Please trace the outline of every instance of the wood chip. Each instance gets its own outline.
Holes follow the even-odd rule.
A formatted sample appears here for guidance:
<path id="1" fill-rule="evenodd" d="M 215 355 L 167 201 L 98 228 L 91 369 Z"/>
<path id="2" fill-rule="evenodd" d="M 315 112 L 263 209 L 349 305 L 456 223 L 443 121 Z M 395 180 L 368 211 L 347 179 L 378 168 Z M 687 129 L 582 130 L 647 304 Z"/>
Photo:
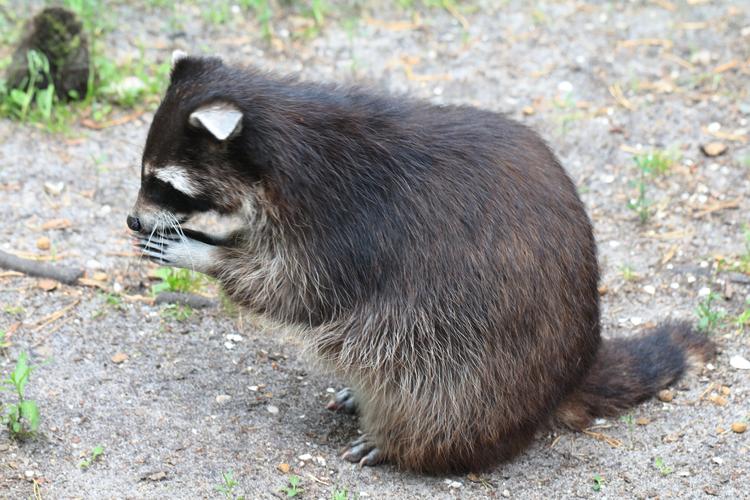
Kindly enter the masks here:
<path id="1" fill-rule="evenodd" d="M 75 300 L 70 304 L 40 319 L 35 322 L 35 326 L 31 331 L 37 331 L 47 326 L 62 317 L 79 304 L 81 299 L 80 298 Z"/>
<path id="2" fill-rule="evenodd" d="M 727 151 L 727 145 L 724 143 L 715 141 L 705 144 L 701 145 L 700 148 L 703 154 L 708 157 L 714 157 L 719 156 L 723 154 Z"/>
<path id="3" fill-rule="evenodd" d="M 45 291 L 49 292 L 54 290 L 58 287 L 58 283 L 56 280 L 48 279 L 42 279 L 37 282 L 37 287 Z"/>
<path id="4" fill-rule="evenodd" d="M 617 48 L 629 48 L 641 46 L 660 46 L 666 49 L 671 49 L 674 45 L 672 41 L 667 39 L 655 38 L 644 38 L 640 39 L 634 39 L 624 40 L 617 43 Z"/>
<path id="5" fill-rule="evenodd" d="M 286 463 L 280 463 L 277 467 L 277 469 L 281 472 L 285 474 L 289 473 L 290 469 L 290 465 Z"/>
<path id="6" fill-rule="evenodd" d="M 736 68 L 740 65 L 739 61 L 735 59 L 717 66 L 713 70 L 713 72 L 719 74 Z"/>
<path id="7" fill-rule="evenodd" d="M 710 394 L 707 399 L 713 403 L 718 406 L 725 406 L 728 404 L 728 400 L 724 397 L 716 394 Z"/>
<path id="8" fill-rule="evenodd" d="M 138 110 L 133 113 L 116 118 L 103 122 L 99 122 L 89 119 L 84 119 L 80 122 L 84 127 L 96 130 L 100 130 L 124 124 L 139 118 L 143 114 L 143 110 Z"/>
<path id="9" fill-rule="evenodd" d="M 635 423 L 640 426 L 644 426 L 649 424 L 650 423 L 650 419 L 646 417 L 640 417 L 635 420 Z"/>
<path id="10" fill-rule="evenodd" d="M 625 97 L 619 84 L 612 84 L 608 89 L 610 93 L 617 102 L 619 104 L 623 107 L 631 111 L 635 109 L 632 103 Z"/>
<path id="11" fill-rule="evenodd" d="M 120 364 L 127 360 L 129 357 L 126 353 L 120 352 L 118 352 L 111 357 L 111 361 L 116 364 Z"/>
<path id="12" fill-rule="evenodd" d="M 622 442 L 619 440 L 606 435 L 605 434 L 584 429 L 582 432 L 587 435 L 604 442 L 615 448 L 618 448 L 622 446 Z"/>
<path id="13" fill-rule="evenodd" d="M 71 221 L 63 218 L 64 219 L 53 219 L 46 222 L 41 226 L 41 230 L 51 230 L 66 229 L 72 227 Z"/>

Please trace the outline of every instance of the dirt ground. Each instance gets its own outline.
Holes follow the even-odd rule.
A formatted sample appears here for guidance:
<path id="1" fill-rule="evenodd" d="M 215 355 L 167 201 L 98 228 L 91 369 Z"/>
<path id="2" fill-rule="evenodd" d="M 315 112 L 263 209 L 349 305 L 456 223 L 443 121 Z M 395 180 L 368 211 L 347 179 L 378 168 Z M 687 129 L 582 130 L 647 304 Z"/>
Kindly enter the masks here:
<path id="1" fill-rule="evenodd" d="M 172 10 L 112 2 L 108 14 L 117 20 L 107 39 L 117 58 L 144 47 L 146 56 L 161 61 L 178 48 L 318 80 L 366 83 L 442 103 L 464 103 L 504 112 L 536 128 L 547 139 L 577 183 L 595 225 L 602 275 L 604 336 L 631 335 L 667 317 L 697 320 L 696 310 L 709 289 L 719 294 L 712 307 L 725 317 L 711 334 L 722 350 L 712 365 L 677 384 L 672 402 L 648 401 L 625 418 L 604 420 L 587 434 L 558 431 L 540 434 L 531 448 L 513 461 L 481 474 L 427 478 L 383 466 L 361 469 L 338 458 L 339 449 L 357 433 L 356 418 L 327 413 L 323 405 L 342 382 L 312 369 L 294 338 L 219 307 L 198 310 L 182 321 L 137 296 L 147 296 L 152 265 L 132 256 L 124 220 L 138 189 L 141 148 L 150 122 L 149 112 L 99 131 L 77 124 L 65 135 L 3 119 L 0 126 L 0 249 L 21 255 L 54 256 L 58 264 L 86 268 L 89 279 L 106 272 L 100 287 L 60 285 L 46 292 L 35 278 L 0 273 L 0 330 L 12 331 L 11 346 L 0 357 L 0 373 L 9 373 L 19 352 L 29 352 L 36 368 L 27 392 L 39 405 L 43 420 L 37 438 L 19 443 L 0 430 L 0 498 L 32 498 L 36 482 L 42 498 L 220 498 L 221 473 L 232 470 L 238 483 L 233 493 L 250 498 L 284 497 L 288 476 L 278 466 L 286 463 L 301 478 L 302 498 L 331 498 L 333 491 L 346 488 L 353 498 L 700 498 L 708 495 L 736 499 L 750 495 L 750 432 L 732 433 L 730 424 L 750 420 L 750 373 L 730 366 L 731 356 L 750 358 L 750 338 L 732 320 L 750 306 L 750 277 L 718 266 L 719 258 L 736 263 L 746 251 L 741 224 L 750 222 L 750 1 L 671 0 L 624 2 L 555 1 L 541 3 L 487 0 L 465 9 L 366 9 L 354 20 L 331 11 L 320 33 L 306 38 L 292 35 L 310 24 L 300 16 L 274 19 L 275 39 L 266 42 L 255 19 L 244 13 L 221 25 L 207 23 L 193 3 Z M 666 151 L 674 161 L 667 173 L 647 182 L 653 215 L 642 225 L 627 201 L 637 196 L 635 156 L 653 149 Z M 78 466 L 83 456 L 100 443 L 106 453 L 85 471 Z M 712 141 L 727 146 L 724 155 L 708 157 L 699 149 Z M 52 241 L 52 250 L 38 250 L 35 241 L 44 235 Z M 44 188 L 45 182 L 65 185 L 60 193 Z"/>

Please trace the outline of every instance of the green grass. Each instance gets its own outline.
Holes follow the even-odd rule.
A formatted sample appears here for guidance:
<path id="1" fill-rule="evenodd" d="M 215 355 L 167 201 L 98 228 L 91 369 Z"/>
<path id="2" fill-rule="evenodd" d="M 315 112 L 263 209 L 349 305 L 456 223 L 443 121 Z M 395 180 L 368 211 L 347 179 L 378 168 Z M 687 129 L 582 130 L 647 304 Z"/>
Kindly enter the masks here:
<path id="1" fill-rule="evenodd" d="M 301 480 L 298 476 L 294 475 L 290 475 L 288 478 L 288 485 L 282 488 L 281 491 L 286 494 L 288 498 L 296 497 L 302 494 L 304 490 L 299 487 Z"/>
<path id="2" fill-rule="evenodd" d="M 97 445 L 91 450 L 90 454 L 79 463 L 79 468 L 83 469 L 87 469 L 104 454 L 104 445 Z"/>
<path id="3" fill-rule="evenodd" d="M 348 489 L 345 488 L 341 489 L 335 488 L 331 495 L 331 500 L 347 500 L 351 499 L 349 494 Z"/>
<path id="4" fill-rule="evenodd" d="M 629 200 L 627 207 L 638 214 L 639 221 L 642 225 L 646 223 L 650 217 L 652 212 L 651 207 L 652 203 L 647 196 L 648 185 L 657 177 L 666 174 L 677 159 L 674 155 L 660 150 L 655 150 L 651 152 L 637 155 L 633 157 L 634 162 L 638 170 L 638 177 L 634 183 L 638 193 L 636 198 Z"/>
<path id="5" fill-rule="evenodd" d="M 710 333 L 716 329 L 724 318 L 726 314 L 724 311 L 716 309 L 714 306 L 715 301 L 720 298 L 719 294 L 712 291 L 706 297 L 696 308 L 696 313 L 698 317 L 698 329 L 703 332 Z"/>
<path id="6" fill-rule="evenodd" d="M 244 500 L 245 496 L 240 496 L 235 493 L 235 489 L 239 484 L 235 478 L 232 470 L 222 473 L 222 483 L 214 488 L 215 490 L 223 495 L 226 500 Z"/>
<path id="7" fill-rule="evenodd" d="M 16 439 L 25 439 L 31 436 L 37 431 L 40 421 L 40 413 L 36 402 L 25 397 L 26 386 L 34 368 L 28 364 L 28 357 L 26 353 L 21 353 L 18 357 L 14 370 L 5 379 L 0 382 L 0 390 L 14 392 L 17 401 L 9 404 L 0 405 L 0 412 L 3 423 L 7 428 L 11 436 Z"/>
<path id="8" fill-rule="evenodd" d="M 6 82 L 0 80 L 0 118 L 8 118 L 22 122 L 38 124 L 52 132 L 65 132 L 75 120 L 85 117 L 96 122 L 103 122 L 116 110 L 152 109 L 158 104 L 159 98 L 168 83 L 169 61 L 158 64 L 146 59 L 143 48 L 139 57 L 122 62 L 114 62 L 106 53 L 103 36 L 113 27 L 115 22 L 104 0 L 63 0 L 62 5 L 75 12 L 81 21 L 89 43 L 89 74 L 86 96 L 81 100 L 74 96 L 72 100 L 64 102 L 57 98 L 52 82 L 44 89 L 36 89 L 36 83 L 49 74 L 49 63 L 44 55 L 35 51 L 29 51 L 29 74 L 22 88 L 9 89 Z"/>
<path id="9" fill-rule="evenodd" d="M 0 330 L 0 352 L 2 352 L 9 348 L 11 346 L 11 342 L 10 341 L 7 337 L 7 332 L 4 330 Z"/>
<path id="10" fill-rule="evenodd" d="M 602 489 L 604 483 L 604 479 L 599 475 L 594 475 L 593 480 L 592 490 L 596 492 L 600 492 Z"/>
<path id="11" fill-rule="evenodd" d="M 192 293 L 200 291 L 206 282 L 206 277 L 199 273 L 186 269 L 182 269 L 167 267 L 162 267 L 155 270 L 155 275 L 161 279 L 161 281 L 151 286 L 151 294 L 156 294 L 167 291 L 173 292 Z"/>
<path id="12" fill-rule="evenodd" d="M 639 279 L 639 275 L 635 271 L 630 265 L 625 264 L 621 266 L 620 271 L 621 277 L 622 275 L 623 280 L 628 281 L 635 281 Z"/>
<path id="13" fill-rule="evenodd" d="M 667 476 L 674 471 L 673 467 L 666 465 L 661 457 L 655 457 L 654 465 L 659 472 L 663 476 Z"/>
<path id="14" fill-rule="evenodd" d="M 739 333 L 744 333 L 747 328 L 750 327 L 750 297 L 748 297 L 745 302 L 746 306 L 744 310 L 738 315 L 734 317 L 733 322 L 737 329 Z"/>
<path id="15" fill-rule="evenodd" d="M 191 307 L 187 305 L 177 304 L 169 304 L 162 309 L 160 314 L 162 318 L 174 320 L 180 322 L 185 321 L 193 315 L 194 311 Z"/>

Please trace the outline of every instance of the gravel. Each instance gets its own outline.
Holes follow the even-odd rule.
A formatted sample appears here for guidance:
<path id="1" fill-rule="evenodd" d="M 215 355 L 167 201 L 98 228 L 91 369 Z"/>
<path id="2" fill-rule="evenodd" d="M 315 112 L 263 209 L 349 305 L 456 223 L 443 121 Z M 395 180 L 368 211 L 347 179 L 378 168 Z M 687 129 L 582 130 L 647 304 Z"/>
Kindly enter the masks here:
<path id="1" fill-rule="evenodd" d="M 750 372 L 729 364 L 731 359 L 750 359 L 750 336 L 725 320 L 713 334 L 722 351 L 707 370 L 690 375 L 671 389 L 671 397 L 647 401 L 624 418 L 603 420 L 587 434 L 553 429 L 540 433 L 532 446 L 518 458 L 489 472 L 449 477 L 428 477 L 401 472 L 390 466 L 360 469 L 337 457 L 342 446 L 358 434 L 355 417 L 329 414 L 323 407 L 341 381 L 313 370 L 296 338 L 243 313 L 209 306 L 180 321 L 146 298 L 151 265 L 131 256 L 125 220 L 139 185 L 139 157 L 151 117 L 146 113 L 125 123 L 98 131 L 76 125 L 66 134 L 49 134 L 31 125 L 0 120 L 0 250 L 21 255 L 57 255 L 58 263 L 99 273 L 99 285 L 39 288 L 36 278 L 0 273 L 0 328 L 12 333 L 12 346 L 0 360 L 0 372 L 9 372 L 17 353 L 28 350 L 37 366 L 26 390 L 41 408 L 42 424 L 37 438 L 19 444 L 0 431 L 0 498 L 29 498 L 37 481 L 43 498 L 218 498 L 222 472 L 233 470 L 235 493 L 251 498 L 283 497 L 289 473 L 299 475 L 304 498 L 330 498 L 335 488 L 367 498 L 721 497 L 738 498 L 750 490 L 750 433 L 737 431 L 750 417 Z M 745 274 L 718 269 L 719 258 L 734 260 L 746 250 L 742 231 L 750 206 L 750 22 L 748 2 L 531 2 L 486 0 L 456 16 L 442 9 L 420 10 L 418 15 L 382 8 L 360 15 L 354 29 L 345 15 L 330 14 L 316 37 L 291 36 L 309 21 L 297 15 L 275 20 L 275 41 L 267 43 L 252 16 L 235 15 L 226 26 L 208 25 L 192 3 L 171 10 L 112 3 L 109 9 L 116 22 L 106 40 L 114 58 L 124 58 L 144 47 L 145 59 L 167 60 L 173 49 L 210 53 L 280 72 L 296 72 L 309 79 L 342 82 L 357 81 L 441 103 L 462 103 L 505 112 L 541 131 L 576 181 L 596 227 L 602 271 L 603 328 L 606 336 L 630 335 L 666 317 L 695 319 L 702 289 L 719 294 L 712 306 L 730 319 L 744 311 L 750 290 Z M 668 173 L 648 183 L 653 216 L 642 226 L 627 202 L 636 196 L 634 152 L 665 149 L 677 160 Z M 77 464 L 101 443 L 106 452 L 84 471 Z M 45 325 L 45 318 L 68 306 L 68 312 Z M 10 11 L 23 13 L 26 4 L 11 1 Z M 36 248 L 40 237 L 49 238 L 50 250 Z M 125 299 L 114 304 L 108 294 L 122 291 Z"/>

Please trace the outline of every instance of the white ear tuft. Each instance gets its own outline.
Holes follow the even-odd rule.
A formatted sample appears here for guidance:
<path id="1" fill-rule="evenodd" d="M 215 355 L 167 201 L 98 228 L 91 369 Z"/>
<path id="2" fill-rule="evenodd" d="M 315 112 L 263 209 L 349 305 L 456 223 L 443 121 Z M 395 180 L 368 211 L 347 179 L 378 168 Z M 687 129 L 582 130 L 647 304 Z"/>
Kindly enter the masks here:
<path id="1" fill-rule="evenodd" d="M 188 57 L 188 55 L 185 51 L 179 50 L 175 50 L 172 52 L 171 65 L 173 68 L 176 64 L 176 63 L 183 59 Z"/>
<path id="2" fill-rule="evenodd" d="M 235 105 L 228 103 L 216 103 L 204 106 L 197 109 L 190 114 L 189 121 L 191 125 L 204 128 L 210 132 L 215 138 L 221 141 L 236 135 L 240 132 L 242 124 L 242 113 Z"/>

